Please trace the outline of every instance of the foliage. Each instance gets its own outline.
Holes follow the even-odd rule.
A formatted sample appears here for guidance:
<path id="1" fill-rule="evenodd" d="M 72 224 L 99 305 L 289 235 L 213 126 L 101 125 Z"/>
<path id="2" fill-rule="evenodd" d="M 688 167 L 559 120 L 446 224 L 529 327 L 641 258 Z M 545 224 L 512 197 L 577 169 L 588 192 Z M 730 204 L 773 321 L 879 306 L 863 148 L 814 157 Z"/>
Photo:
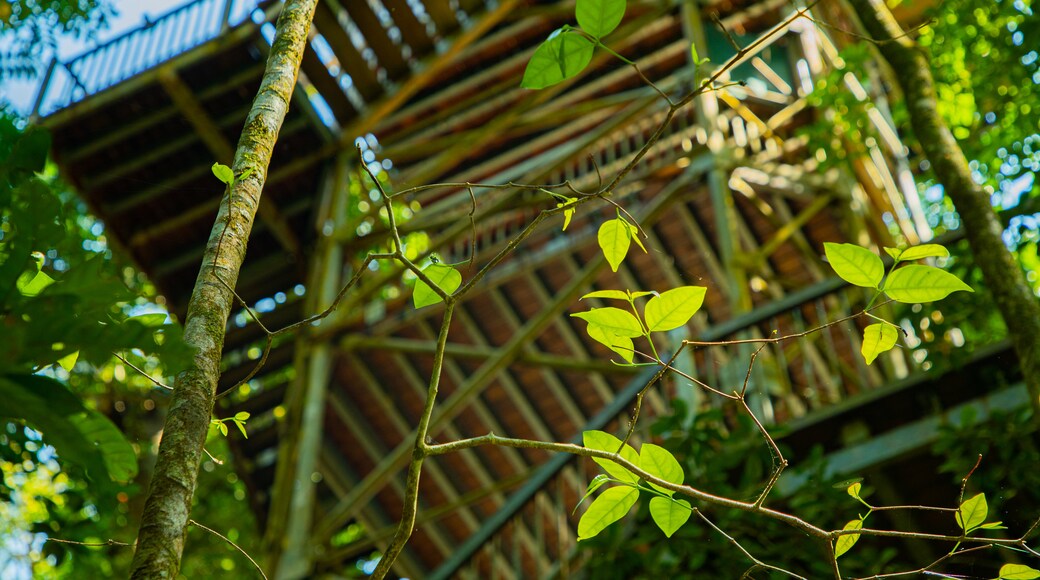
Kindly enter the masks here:
<path id="1" fill-rule="evenodd" d="M 0 77 L 33 77 L 39 64 L 38 60 L 45 49 L 54 50 L 58 33 L 80 36 L 93 33 L 106 25 L 113 12 L 111 0 L 0 0 Z"/>

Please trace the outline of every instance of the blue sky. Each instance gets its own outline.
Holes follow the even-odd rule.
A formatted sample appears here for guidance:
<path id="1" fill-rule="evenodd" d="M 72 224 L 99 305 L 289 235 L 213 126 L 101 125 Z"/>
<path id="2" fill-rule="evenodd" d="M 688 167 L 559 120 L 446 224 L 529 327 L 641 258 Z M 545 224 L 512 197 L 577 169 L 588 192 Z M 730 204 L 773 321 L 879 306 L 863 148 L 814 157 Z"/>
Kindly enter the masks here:
<path id="1" fill-rule="evenodd" d="M 186 4 L 188 0 L 110 0 L 117 13 L 110 21 L 107 28 L 97 32 L 93 38 L 60 37 L 58 41 L 58 57 L 62 60 L 68 60 L 91 48 L 143 23 L 145 16 L 153 19 L 178 6 Z M 0 102 L 9 102 L 20 112 L 27 112 L 35 95 L 39 80 L 3 79 L 0 83 Z M 40 67 L 45 67 L 51 55 L 46 55 L 41 60 Z"/>

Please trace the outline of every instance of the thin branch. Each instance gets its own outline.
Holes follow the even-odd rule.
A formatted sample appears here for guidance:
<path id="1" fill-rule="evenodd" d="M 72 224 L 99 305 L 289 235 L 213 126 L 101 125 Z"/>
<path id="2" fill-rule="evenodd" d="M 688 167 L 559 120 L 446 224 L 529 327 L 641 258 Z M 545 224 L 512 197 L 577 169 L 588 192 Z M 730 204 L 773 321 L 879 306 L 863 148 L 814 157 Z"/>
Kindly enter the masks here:
<path id="1" fill-rule="evenodd" d="M 708 518 L 703 513 L 700 509 L 694 508 L 692 512 L 717 532 L 724 537 L 750 560 L 753 562 L 755 568 L 761 568 L 775 571 L 800 580 L 807 580 L 806 578 L 795 573 L 779 567 L 765 563 L 754 556 L 735 539 L 724 531 Z"/>
<path id="2" fill-rule="evenodd" d="M 995 547 L 992 545 L 980 545 L 950 552 L 944 555 L 926 566 L 913 570 L 879 574 L 867 577 L 862 577 L 854 580 L 878 580 L 888 578 L 894 578 L 902 576 L 906 576 L 924 574 L 932 570 L 940 564 L 953 557 L 961 555 L 966 553 L 988 549 Z"/>
<path id="3" fill-rule="evenodd" d="M 958 507 L 963 501 L 964 495 L 967 484 L 970 478 L 979 466 L 981 463 L 983 456 L 979 453 L 976 463 L 962 479 L 960 489 L 958 501 Z"/>
<path id="4" fill-rule="evenodd" d="M 52 537 L 45 537 L 43 542 L 52 542 L 89 547 L 132 547 L 136 545 L 135 543 L 127 543 L 118 541 L 111 539 L 101 542 L 85 542 L 61 539 Z"/>
<path id="5" fill-rule="evenodd" d="M 146 372 L 129 361 L 118 353 L 113 353 L 113 355 L 126 365 L 146 378 L 159 387 L 172 391 L 174 389 L 159 381 Z"/>
<path id="6" fill-rule="evenodd" d="M 214 530 L 192 519 L 189 519 L 189 524 L 200 528 L 218 537 L 233 547 L 246 557 L 253 565 L 264 580 L 267 580 L 267 576 L 257 562 L 242 548 L 225 536 Z"/>

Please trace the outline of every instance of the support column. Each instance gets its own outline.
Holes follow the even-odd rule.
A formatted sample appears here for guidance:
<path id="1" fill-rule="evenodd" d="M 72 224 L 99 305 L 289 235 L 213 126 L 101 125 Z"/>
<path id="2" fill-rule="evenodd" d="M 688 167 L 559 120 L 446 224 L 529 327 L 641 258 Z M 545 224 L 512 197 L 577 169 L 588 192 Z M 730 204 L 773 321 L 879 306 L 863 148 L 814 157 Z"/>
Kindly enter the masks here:
<path id="1" fill-rule="evenodd" d="M 303 578 L 309 574 L 315 556 L 310 538 L 315 503 L 316 479 L 323 437 L 323 420 L 327 388 L 334 368 L 334 345 L 324 339 L 316 341 L 307 333 L 297 339 L 294 364 L 298 372 L 286 396 L 289 418 L 284 427 L 264 544 L 268 566 L 273 578 L 288 579 Z M 319 237 L 318 247 L 310 264 L 304 310 L 307 315 L 320 312 L 330 304 L 340 289 L 344 261 L 342 247 L 333 237 L 323 234 L 332 230 L 325 225 L 345 216 L 349 198 L 347 154 L 339 154 L 326 175 L 321 208 L 316 225 Z"/>

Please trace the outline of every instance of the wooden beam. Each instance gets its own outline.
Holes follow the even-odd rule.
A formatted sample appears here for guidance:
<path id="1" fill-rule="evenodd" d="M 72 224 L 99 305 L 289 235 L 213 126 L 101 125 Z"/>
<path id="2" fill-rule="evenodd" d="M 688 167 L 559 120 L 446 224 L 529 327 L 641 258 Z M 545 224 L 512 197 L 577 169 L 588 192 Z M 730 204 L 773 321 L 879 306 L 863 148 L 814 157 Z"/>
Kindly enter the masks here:
<path id="1" fill-rule="evenodd" d="M 417 93 L 437 78 L 448 65 L 470 45 L 499 23 L 507 14 L 517 8 L 520 0 L 503 0 L 496 9 L 486 15 L 472 27 L 459 36 L 444 53 L 438 55 L 426 68 L 404 80 L 395 92 L 373 106 L 355 123 L 345 128 L 341 139 L 345 147 L 351 145 L 356 137 L 370 132 L 381 122 Z"/>
<path id="2" fill-rule="evenodd" d="M 385 91 L 375 74 L 361 54 L 346 31 L 339 22 L 336 12 L 326 2 L 319 2 L 315 10 L 314 23 L 318 33 L 326 40 L 337 58 L 341 67 L 350 77 L 354 86 L 365 101 L 371 102 Z"/>
<path id="3" fill-rule="evenodd" d="M 369 48 L 373 50 L 377 57 L 378 62 L 385 70 L 389 79 L 396 81 L 408 74 L 410 67 L 401 52 L 400 47 L 391 40 L 381 22 L 367 1 L 347 0 L 341 3 L 351 19 L 364 36 Z M 336 0 L 327 0 L 331 6 L 340 3 Z"/>
<path id="4" fill-rule="evenodd" d="M 159 68 L 158 80 L 179 110 L 194 128 L 196 132 L 207 147 L 219 160 L 230 164 L 234 156 L 234 149 L 185 83 L 180 78 L 173 66 L 168 64 Z M 266 223 L 283 247 L 294 256 L 302 259 L 302 248 L 287 221 L 269 197 L 265 197 L 258 208 L 258 213 L 261 220 Z"/>
<path id="5" fill-rule="evenodd" d="M 620 367 L 609 362 L 590 358 L 576 358 L 551 354 L 530 349 L 518 355 L 516 363 L 570 371 L 601 373 L 633 374 L 638 371 L 633 367 Z M 369 336 L 352 334 L 344 338 L 339 347 L 348 350 L 392 350 L 415 353 L 431 353 L 435 352 L 436 340 L 411 339 L 389 336 Z M 449 343 L 446 347 L 445 353 L 449 356 L 458 358 L 487 359 L 495 355 L 497 351 L 493 347 L 456 344 Z"/>

